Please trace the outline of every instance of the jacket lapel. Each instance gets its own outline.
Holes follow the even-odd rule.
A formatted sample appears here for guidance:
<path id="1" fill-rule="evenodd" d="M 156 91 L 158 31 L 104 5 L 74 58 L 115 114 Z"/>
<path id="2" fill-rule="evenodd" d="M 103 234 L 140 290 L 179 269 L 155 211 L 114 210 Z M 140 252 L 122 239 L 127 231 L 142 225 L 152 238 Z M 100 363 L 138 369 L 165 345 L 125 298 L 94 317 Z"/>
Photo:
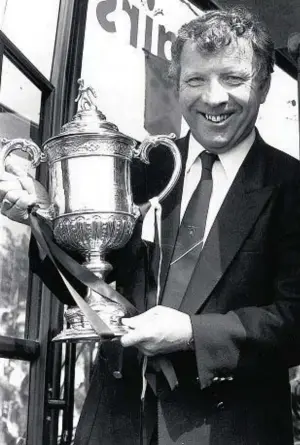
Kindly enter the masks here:
<path id="1" fill-rule="evenodd" d="M 264 173 L 266 165 L 264 154 L 264 143 L 257 134 L 256 140 L 240 169 L 232 185 L 216 218 L 195 268 L 193 275 L 184 297 L 178 308 L 183 311 L 192 314 L 200 310 L 227 269 L 271 196 L 273 187 L 264 187 Z"/>

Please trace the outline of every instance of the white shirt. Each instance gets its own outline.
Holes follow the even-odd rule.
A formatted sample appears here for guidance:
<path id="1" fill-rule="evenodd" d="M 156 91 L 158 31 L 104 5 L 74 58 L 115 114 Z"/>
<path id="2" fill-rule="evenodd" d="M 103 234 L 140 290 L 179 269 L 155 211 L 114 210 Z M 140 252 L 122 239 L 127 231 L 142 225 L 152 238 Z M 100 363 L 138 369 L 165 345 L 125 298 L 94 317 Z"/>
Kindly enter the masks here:
<path id="1" fill-rule="evenodd" d="M 249 151 L 255 139 L 255 131 L 254 128 L 247 138 L 235 147 L 228 151 L 218 155 L 219 159 L 215 161 L 212 170 L 213 186 L 206 223 L 204 237 L 204 243 L 206 240 L 209 232 L 234 179 L 237 173 Z M 202 171 L 201 159 L 199 157 L 200 153 L 205 150 L 203 146 L 196 141 L 191 133 L 189 140 L 188 152 L 181 205 L 180 221 L 181 221 L 191 197 L 197 186 L 200 180 Z M 154 240 L 155 220 L 153 208 L 150 208 L 144 218 L 142 232 L 142 240 L 153 242 Z"/>
<path id="2" fill-rule="evenodd" d="M 247 138 L 235 147 L 228 151 L 218 155 L 219 159 L 214 162 L 212 171 L 213 187 L 207 217 L 204 236 L 204 243 L 207 237 L 220 208 L 234 180 L 236 175 L 251 147 L 255 138 L 255 131 L 254 128 Z M 199 156 L 204 149 L 191 134 L 189 139 L 188 156 L 186 165 L 181 207 L 180 221 L 181 221 L 192 195 L 200 181 L 202 170 L 201 160 Z"/>

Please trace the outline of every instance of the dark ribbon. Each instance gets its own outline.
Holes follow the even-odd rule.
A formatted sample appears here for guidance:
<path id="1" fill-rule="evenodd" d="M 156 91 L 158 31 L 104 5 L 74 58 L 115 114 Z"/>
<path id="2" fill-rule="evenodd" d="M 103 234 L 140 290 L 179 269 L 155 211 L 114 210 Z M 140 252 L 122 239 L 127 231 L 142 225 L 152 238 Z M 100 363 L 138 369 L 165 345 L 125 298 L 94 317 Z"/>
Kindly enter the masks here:
<path id="1" fill-rule="evenodd" d="M 92 308 L 86 302 L 78 293 L 64 275 L 60 265 L 62 265 L 67 271 L 78 279 L 82 283 L 97 293 L 114 302 L 122 306 L 129 315 L 135 315 L 139 312 L 128 300 L 88 269 L 78 263 L 57 245 L 53 240 L 52 231 L 47 222 L 33 210 L 29 213 L 29 220 L 33 236 L 47 255 L 54 265 L 74 300 L 96 333 L 103 339 L 113 339 L 115 336 L 113 332 Z M 157 371 L 161 371 L 165 377 L 171 390 L 173 390 L 178 384 L 177 378 L 172 363 L 167 359 L 163 357 L 152 358 L 156 365 Z M 121 368 L 121 362 L 117 368 Z"/>
<path id="2" fill-rule="evenodd" d="M 92 272 L 78 263 L 58 246 L 52 239 L 52 231 L 46 222 L 33 211 L 29 214 L 29 219 L 33 235 L 37 241 L 53 263 L 74 300 L 85 316 L 90 323 L 92 327 L 100 337 L 106 339 L 114 337 L 114 333 L 99 316 L 85 301 L 78 293 L 64 275 L 61 269 L 60 264 L 83 284 L 104 297 L 122 306 L 128 315 L 137 315 L 137 309 L 124 297 Z"/>

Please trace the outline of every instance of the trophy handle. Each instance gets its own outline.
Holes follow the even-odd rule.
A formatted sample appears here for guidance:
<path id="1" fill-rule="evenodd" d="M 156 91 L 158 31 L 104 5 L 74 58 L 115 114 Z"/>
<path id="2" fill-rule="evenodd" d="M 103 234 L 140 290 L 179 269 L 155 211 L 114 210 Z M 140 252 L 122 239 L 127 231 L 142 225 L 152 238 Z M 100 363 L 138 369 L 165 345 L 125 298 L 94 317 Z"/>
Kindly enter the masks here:
<path id="1" fill-rule="evenodd" d="M 149 164 L 149 154 L 152 148 L 160 145 L 164 145 L 169 148 L 173 157 L 174 161 L 174 167 L 172 175 L 168 183 L 164 189 L 160 193 L 157 198 L 159 202 L 163 201 L 172 190 L 176 184 L 181 172 L 182 164 L 181 156 L 177 145 L 171 140 L 176 138 L 176 134 L 172 133 L 169 135 L 161 135 L 149 136 L 145 138 L 138 148 L 136 148 L 134 152 L 134 156 L 140 159 L 143 163 Z"/>
<path id="2" fill-rule="evenodd" d="M 46 161 L 45 156 L 42 152 L 40 148 L 32 141 L 24 139 L 16 139 L 10 140 L 5 138 L 1 138 L 0 141 L 1 146 L 0 151 L 0 177 L 2 177 L 5 171 L 5 161 L 8 156 L 14 151 L 21 150 L 29 154 L 29 156 L 31 159 L 31 164 L 33 168 L 37 167 L 40 163 Z"/>
<path id="3" fill-rule="evenodd" d="M 37 167 L 41 163 L 46 161 L 46 156 L 37 145 L 32 141 L 20 138 L 11 140 L 4 138 L 0 138 L 0 177 L 2 177 L 5 172 L 5 162 L 7 157 L 14 151 L 21 150 L 29 154 L 31 165 L 33 168 Z M 51 205 L 46 209 L 42 209 L 37 205 L 33 205 L 30 211 L 34 211 L 39 214 L 46 219 L 51 219 L 53 216 L 53 210 Z"/>

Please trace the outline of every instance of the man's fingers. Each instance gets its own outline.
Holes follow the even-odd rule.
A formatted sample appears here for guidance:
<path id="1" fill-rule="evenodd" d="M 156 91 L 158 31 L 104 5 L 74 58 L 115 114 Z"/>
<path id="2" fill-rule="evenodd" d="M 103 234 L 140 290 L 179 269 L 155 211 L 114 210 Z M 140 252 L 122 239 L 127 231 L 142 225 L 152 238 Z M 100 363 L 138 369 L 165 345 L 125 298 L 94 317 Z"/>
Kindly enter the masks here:
<path id="1" fill-rule="evenodd" d="M 28 211 L 28 207 L 30 207 L 35 204 L 35 202 L 36 200 L 34 195 L 30 195 L 25 190 L 19 197 L 15 203 L 15 207 L 18 209 L 23 209 L 27 211 Z"/>
<path id="2" fill-rule="evenodd" d="M 133 346 L 140 342 L 140 336 L 138 332 L 134 330 L 124 335 L 120 338 L 120 342 L 123 347 L 126 347 Z"/>
<path id="3" fill-rule="evenodd" d="M 137 328 L 139 329 L 133 329 L 128 332 L 128 333 L 123 335 L 120 339 L 121 344 L 125 347 L 132 346 L 136 346 L 140 347 L 144 343 L 148 341 L 148 333 L 145 329 L 141 328 Z"/>
<path id="4" fill-rule="evenodd" d="M 140 331 L 138 330 L 134 330 L 124 335 L 120 338 L 120 342 L 123 347 L 137 347 L 137 349 L 145 355 L 148 356 L 154 356 L 153 351 L 151 345 L 151 343 L 149 344 L 147 336 L 143 335 L 144 334 Z"/>
<path id="5" fill-rule="evenodd" d="M 3 204 L 4 202 L 5 207 L 8 207 L 9 203 L 11 204 L 10 207 L 16 204 L 18 208 L 23 209 L 27 209 L 28 205 L 32 205 L 34 197 L 28 194 L 29 193 L 25 190 L 9 190 L 5 195 L 3 199 Z"/>
<path id="6" fill-rule="evenodd" d="M 5 181 L 15 181 L 17 180 L 18 182 L 18 176 L 14 175 L 16 174 L 9 173 L 6 171 L 4 171 L 0 177 L 0 182 Z"/>
<path id="7" fill-rule="evenodd" d="M 5 162 L 5 168 L 6 172 L 7 172 L 16 176 L 20 176 L 24 175 L 24 170 L 21 169 L 20 166 L 18 166 L 9 160 L 9 158 L 7 158 Z"/>
<path id="8" fill-rule="evenodd" d="M 7 210 L 3 210 L 3 208 L 1 211 L 3 215 L 14 221 L 25 224 L 28 224 L 28 216 L 29 218 L 28 211 L 26 210 L 17 208 L 14 204 L 14 206 Z"/>
<path id="9" fill-rule="evenodd" d="M 21 223 L 28 223 L 28 208 L 36 204 L 43 208 L 49 207 L 50 203 L 49 195 L 44 187 L 37 181 L 22 173 L 22 176 L 16 176 L 15 173 L 20 173 L 21 171 L 12 164 L 13 168 L 9 170 L 14 172 L 14 174 L 5 172 L 2 175 L 0 179 L 0 192 L 1 212 L 2 214 L 11 219 Z"/>
<path id="10" fill-rule="evenodd" d="M 14 179 L 12 180 L 1 181 L 0 190 L 0 201 L 2 201 L 7 193 L 12 190 L 22 190 L 22 186 L 19 180 Z"/>
<path id="11" fill-rule="evenodd" d="M 143 327 L 145 323 L 148 323 L 153 321 L 153 316 L 154 316 L 158 315 L 155 312 L 151 310 L 151 309 L 147 311 L 136 316 L 128 318 L 122 318 L 122 322 L 123 324 L 132 328 L 141 327 Z"/>
<path id="12" fill-rule="evenodd" d="M 7 193 L 2 202 L 1 209 L 1 213 L 11 219 L 20 222 L 27 222 L 28 218 L 28 207 L 34 204 L 34 197 L 28 194 L 24 189 L 20 191 L 11 191 Z"/>
<path id="13" fill-rule="evenodd" d="M 26 176 L 27 171 L 30 164 L 27 161 L 12 153 L 6 158 L 5 163 L 5 170 L 9 173 L 13 174 L 17 176 Z"/>
<path id="14" fill-rule="evenodd" d="M 29 176 L 23 175 L 24 176 L 19 176 L 18 178 L 21 184 L 23 189 L 27 191 L 30 195 L 34 195 L 35 197 L 36 193 L 33 179 Z"/>
<path id="15" fill-rule="evenodd" d="M 22 189 L 27 191 L 30 194 L 36 195 L 34 181 L 31 177 L 24 174 L 20 175 L 12 174 L 13 173 L 4 172 L 0 178 L 0 200 L 2 200 L 5 193 L 11 190 L 18 190 Z"/>
<path id="16" fill-rule="evenodd" d="M 122 324 L 131 328 L 135 328 L 139 323 L 139 321 L 135 318 L 137 317 L 132 317 L 130 318 L 122 318 Z"/>
<path id="17" fill-rule="evenodd" d="M 10 208 L 15 207 L 20 210 L 25 210 L 27 211 L 29 206 L 32 206 L 35 202 L 34 198 L 31 194 L 30 196 L 26 191 L 19 191 L 18 193 L 16 192 L 11 191 L 6 194 L 2 202 L 2 209 L 7 210 L 12 209 Z"/>

